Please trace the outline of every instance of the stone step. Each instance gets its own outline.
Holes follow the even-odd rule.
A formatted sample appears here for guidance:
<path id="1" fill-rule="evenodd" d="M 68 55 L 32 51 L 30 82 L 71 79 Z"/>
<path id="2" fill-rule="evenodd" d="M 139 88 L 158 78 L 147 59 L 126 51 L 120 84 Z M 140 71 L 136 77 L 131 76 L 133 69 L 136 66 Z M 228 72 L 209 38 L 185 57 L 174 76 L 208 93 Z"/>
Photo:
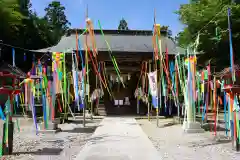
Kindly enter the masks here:
<path id="1" fill-rule="evenodd" d="M 99 108 L 96 110 L 102 110 L 106 111 L 106 109 L 104 108 Z"/>
<path id="2" fill-rule="evenodd" d="M 98 111 L 98 113 L 106 113 L 106 111 Z"/>
<path id="3" fill-rule="evenodd" d="M 107 114 L 105 110 L 98 110 L 98 115 L 102 116 L 106 116 Z"/>

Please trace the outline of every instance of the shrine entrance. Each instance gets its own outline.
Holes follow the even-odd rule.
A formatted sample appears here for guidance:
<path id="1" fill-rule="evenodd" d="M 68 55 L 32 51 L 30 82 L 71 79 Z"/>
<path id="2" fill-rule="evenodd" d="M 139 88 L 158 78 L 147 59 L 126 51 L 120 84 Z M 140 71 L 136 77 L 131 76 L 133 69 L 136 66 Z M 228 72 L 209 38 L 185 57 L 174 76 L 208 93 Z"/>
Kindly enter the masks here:
<path id="1" fill-rule="evenodd" d="M 108 83 L 107 84 L 109 91 L 102 86 L 104 92 L 104 96 L 100 99 L 99 104 L 97 107 L 100 115 L 146 115 L 147 113 L 147 105 L 140 101 L 139 100 L 139 105 L 137 105 L 137 98 L 135 97 L 135 93 L 141 72 L 141 62 L 137 62 L 131 61 L 133 62 L 126 64 L 128 63 L 124 62 L 119 63 L 119 67 L 121 71 L 121 75 L 117 75 L 113 67 L 109 63 L 111 62 L 104 62 L 106 65 L 106 72 L 105 79 L 106 79 Z M 139 113 L 138 110 L 138 106 L 139 108 Z"/>
<path id="2" fill-rule="evenodd" d="M 137 113 L 136 106 L 136 99 L 134 96 L 134 92 L 136 88 L 137 80 L 138 80 L 136 74 L 121 74 L 121 75 L 120 79 L 116 74 L 113 73 L 109 74 L 109 87 L 112 93 L 112 98 L 111 95 L 106 96 L 105 100 L 106 110 L 108 115 L 133 115 Z"/>

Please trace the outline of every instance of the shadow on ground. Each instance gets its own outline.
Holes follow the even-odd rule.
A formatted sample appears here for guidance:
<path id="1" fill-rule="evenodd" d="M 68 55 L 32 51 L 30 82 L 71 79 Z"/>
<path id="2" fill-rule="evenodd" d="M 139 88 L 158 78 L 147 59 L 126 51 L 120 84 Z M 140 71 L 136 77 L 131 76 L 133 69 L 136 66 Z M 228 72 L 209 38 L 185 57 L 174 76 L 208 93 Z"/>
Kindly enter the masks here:
<path id="1" fill-rule="evenodd" d="M 206 131 L 210 131 L 214 132 L 215 128 L 213 127 L 215 127 L 214 123 L 206 123 L 202 125 L 202 128 Z M 226 131 L 226 129 L 222 126 L 218 125 L 216 129 L 218 131 Z"/>
<path id="2" fill-rule="evenodd" d="M 223 144 L 231 143 L 231 140 L 225 139 L 220 139 L 222 140 L 213 141 L 215 142 L 206 143 L 202 142 L 204 143 L 200 142 L 195 142 L 189 147 L 195 147 L 204 148 L 205 147 L 218 145 Z"/>
<path id="3" fill-rule="evenodd" d="M 71 130 L 62 130 L 61 132 L 76 133 L 93 133 L 96 129 L 96 128 L 100 126 L 90 126 L 92 127 L 87 127 L 75 128 Z"/>
<path id="4" fill-rule="evenodd" d="M 75 119 L 77 120 L 68 120 L 64 122 L 69 124 L 71 123 L 72 124 L 83 124 L 83 120 L 79 119 Z M 90 120 L 85 120 L 85 124 L 92 123 L 96 123 L 96 121 Z"/>
<path id="5" fill-rule="evenodd" d="M 142 126 L 144 124 L 136 123 L 127 123 L 125 124 L 132 125 L 137 125 Z"/>
<path id="6" fill-rule="evenodd" d="M 61 153 L 63 149 L 55 148 L 44 148 L 42 149 L 37 150 L 39 151 L 27 152 L 14 152 L 13 155 L 30 154 L 33 155 L 60 155 L 60 153 Z"/>
<path id="7" fill-rule="evenodd" d="M 178 124 L 171 122 L 168 123 L 162 124 L 159 125 L 159 128 L 165 128 L 170 127 Z"/>

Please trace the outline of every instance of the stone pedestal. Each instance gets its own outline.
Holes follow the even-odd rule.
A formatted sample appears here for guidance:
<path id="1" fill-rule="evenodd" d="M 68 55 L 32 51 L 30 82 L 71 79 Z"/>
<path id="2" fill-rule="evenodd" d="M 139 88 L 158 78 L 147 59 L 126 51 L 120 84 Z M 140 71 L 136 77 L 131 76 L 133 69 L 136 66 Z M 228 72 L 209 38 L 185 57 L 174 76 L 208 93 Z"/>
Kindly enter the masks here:
<path id="1" fill-rule="evenodd" d="M 238 141 L 238 139 L 236 140 L 232 140 L 233 144 L 232 142 L 233 148 L 233 150 L 239 152 L 240 150 L 240 145 Z"/>
<path id="2" fill-rule="evenodd" d="M 56 133 L 61 131 L 60 127 L 59 129 L 58 127 L 58 123 L 49 122 L 47 128 L 45 128 L 45 124 L 43 123 L 39 124 L 40 130 L 37 132 L 46 134 L 49 133 Z"/>
<path id="3" fill-rule="evenodd" d="M 204 129 L 202 129 L 200 123 L 199 122 L 185 121 L 184 120 L 183 125 L 182 127 L 185 133 L 203 133 L 204 131 Z"/>
<path id="4" fill-rule="evenodd" d="M 92 113 L 89 112 L 89 110 L 86 110 L 85 117 L 88 119 L 93 119 L 93 117 Z"/>

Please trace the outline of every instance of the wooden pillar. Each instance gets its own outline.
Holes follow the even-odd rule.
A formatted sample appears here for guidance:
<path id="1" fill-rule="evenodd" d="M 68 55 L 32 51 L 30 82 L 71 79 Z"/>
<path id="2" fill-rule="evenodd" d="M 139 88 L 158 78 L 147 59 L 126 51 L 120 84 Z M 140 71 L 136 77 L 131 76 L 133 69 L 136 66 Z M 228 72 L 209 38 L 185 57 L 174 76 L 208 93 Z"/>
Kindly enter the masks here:
<path id="1" fill-rule="evenodd" d="M 138 94 L 137 92 L 137 114 L 139 114 L 139 109 L 140 111 L 139 106 L 140 108 L 139 103 L 139 95 L 138 97 L 139 93 L 139 86 L 137 84 L 138 89 L 137 87 Z M 141 81 L 141 75 L 142 73 L 140 73 L 139 81 Z M 140 68 L 142 69 L 142 67 Z M 142 72 L 142 70 L 140 71 Z"/>

